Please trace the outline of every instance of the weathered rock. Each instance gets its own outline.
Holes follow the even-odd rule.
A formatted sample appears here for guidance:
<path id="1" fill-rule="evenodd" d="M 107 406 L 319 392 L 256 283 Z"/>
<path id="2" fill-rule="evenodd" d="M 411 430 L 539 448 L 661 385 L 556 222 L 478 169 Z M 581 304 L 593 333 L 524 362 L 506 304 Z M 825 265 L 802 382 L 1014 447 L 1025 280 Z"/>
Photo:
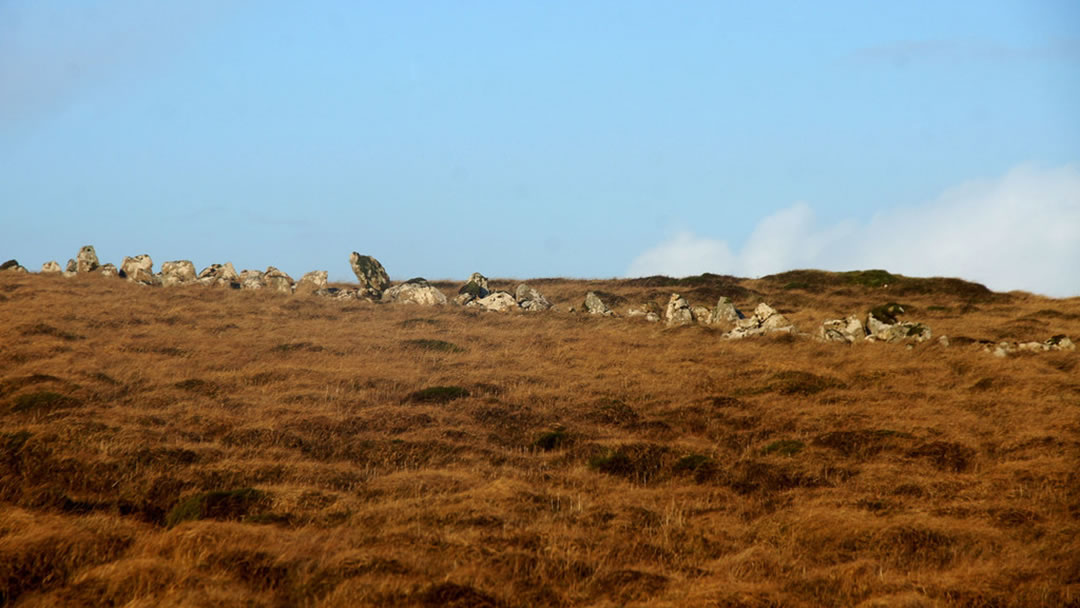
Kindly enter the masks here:
<path id="1" fill-rule="evenodd" d="M 263 274 L 262 281 L 265 287 L 273 291 L 276 291 L 281 293 L 292 294 L 294 281 L 288 274 L 270 265 Z"/>
<path id="2" fill-rule="evenodd" d="M 660 315 L 654 312 L 647 312 L 645 315 L 645 320 L 649 322 L 659 322 L 661 319 Z"/>
<path id="3" fill-rule="evenodd" d="M 425 306 L 442 305 L 447 303 L 447 298 L 443 293 L 424 279 L 418 277 L 386 289 L 382 294 L 382 302 L 391 302 L 407 304 L 415 304 Z"/>
<path id="4" fill-rule="evenodd" d="M 65 268 L 64 273 L 70 273 L 74 274 L 77 273 L 77 269 L 78 267 L 76 261 L 73 259 L 69 259 Z"/>
<path id="5" fill-rule="evenodd" d="M 474 272 L 463 286 L 459 290 L 457 295 L 454 299 L 455 304 L 465 305 L 473 301 L 487 297 L 490 293 L 488 279 L 484 275 Z"/>
<path id="6" fill-rule="evenodd" d="M 470 301 L 466 306 L 481 308 L 488 311 L 502 312 L 519 308 L 517 301 L 510 293 L 503 291 L 497 291 L 491 293 L 484 297 Z"/>
<path id="7" fill-rule="evenodd" d="M 115 278 L 119 276 L 119 272 L 113 263 L 106 263 L 106 264 L 99 266 L 97 270 L 102 276 L 109 278 Z"/>
<path id="8" fill-rule="evenodd" d="M 690 307 L 694 321 L 703 324 L 709 324 L 711 319 L 711 313 L 710 309 L 704 306 L 699 305 Z"/>
<path id="9" fill-rule="evenodd" d="M 929 327 L 919 323 L 903 322 L 887 323 L 879 319 L 884 315 L 878 308 L 868 314 L 866 326 L 867 333 L 866 340 L 871 341 L 882 341 L 891 343 L 911 340 L 915 342 L 923 342 L 932 339 L 932 332 Z M 899 305 L 889 304 L 891 309 L 885 317 L 895 319 L 897 314 L 901 314 L 903 310 Z"/>
<path id="10" fill-rule="evenodd" d="M 264 288 L 263 275 L 262 271 L 244 269 L 240 274 L 240 278 L 241 288 L 251 290 Z"/>
<path id="11" fill-rule="evenodd" d="M 75 271 L 79 273 L 87 273 L 96 270 L 99 266 L 99 261 L 94 248 L 92 245 L 86 245 L 81 248 L 76 258 L 76 267 Z"/>
<path id="12" fill-rule="evenodd" d="M 819 331 L 819 338 L 824 341 L 832 341 L 852 343 L 863 340 L 866 335 L 865 328 L 857 316 L 852 315 L 844 319 L 840 319 L 828 320 L 823 323 Z"/>
<path id="13" fill-rule="evenodd" d="M 709 319 L 709 324 L 730 324 L 746 317 L 737 309 L 729 298 L 725 296 L 721 296 L 716 305 L 711 311 Z"/>
<path id="14" fill-rule="evenodd" d="M 950 346 L 950 342 L 947 336 L 943 335 L 938 338 L 938 342 L 941 347 L 947 348 Z"/>
<path id="15" fill-rule="evenodd" d="M 127 280 L 144 284 L 154 284 L 158 282 L 158 278 L 154 276 L 152 271 L 153 263 L 151 257 L 147 254 L 141 254 L 133 257 L 129 257 L 125 256 L 121 264 L 119 275 Z"/>
<path id="16" fill-rule="evenodd" d="M 1062 334 L 1063 335 L 1055 335 L 1044 342 L 1048 350 L 1055 350 L 1072 351 L 1076 350 L 1076 346 L 1070 338 Z"/>
<path id="17" fill-rule="evenodd" d="M 518 285 L 515 291 L 515 299 L 520 307 L 524 310 L 529 311 L 545 311 L 551 309 L 552 305 L 538 290 L 523 283 Z"/>
<path id="18" fill-rule="evenodd" d="M 0 265 L 0 271 L 17 272 L 22 273 L 26 273 L 29 271 L 17 262 L 17 260 L 13 259 L 7 261 Z"/>
<path id="19" fill-rule="evenodd" d="M 59 274 L 63 271 L 59 263 L 54 260 L 46 262 L 42 265 L 41 272 L 43 274 Z"/>
<path id="20" fill-rule="evenodd" d="M 201 284 L 211 286 L 221 286 L 240 287 L 241 283 L 241 278 L 230 261 L 223 264 L 212 264 L 201 271 L 198 275 L 197 279 Z"/>
<path id="21" fill-rule="evenodd" d="M 693 315 L 689 304 L 687 300 L 679 294 L 673 293 L 670 298 L 665 311 L 664 317 L 666 325 L 670 327 L 675 326 L 691 324 L 694 322 Z"/>
<path id="22" fill-rule="evenodd" d="M 641 305 L 630 307 L 627 311 L 627 317 L 647 317 L 651 314 L 656 316 L 657 320 L 660 319 L 664 311 L 662 307 L 652 300 Z"/>
<path id="23" fill-rule="evenodd" d="M 161 264 L 161 269 L 158 275 L 163 286 L 172 286 L 185 284 L 195 282 L 197 279 L 196 271 L 193 263 L 188 260 L 179 260 L 177 261 L 168 261 Z"/>
<path id="24" fill-rule="evenodd" d="M 328 271 L 312 271 L 303 275 L 296 285 L 294 290 L 294 294 L 300 296 L 306 296 L 313 295 L 327 287 Z"/>
<path id="25" fill-rule="evenodd" d="M 765 303 L 760 303 L 751 317 L 735 321 L 735 328 L 723 335 L 730 339 L 738 339 L 778 332 L 785 332 L 789 333 L 794 331 L 793 325 L 781 314 Z"/>
<path id="26" fill-rule="evenodd" d="M 614 316 L 615 313 L 607 306 L 595 292 L 590 291 L 586 294 L 583 306 L 584 310 L 590 314 L 609 316 Z"/>
<path id="27" fill-rule="evenodd" d="M 390 284 L 390 279 L 385 269 L 379 261 L 373 257 L 359 254 L 353 251 L 350 256 L 350 265 L 359 282 L 360 292 L 372 298 L 380 298 Z"/>

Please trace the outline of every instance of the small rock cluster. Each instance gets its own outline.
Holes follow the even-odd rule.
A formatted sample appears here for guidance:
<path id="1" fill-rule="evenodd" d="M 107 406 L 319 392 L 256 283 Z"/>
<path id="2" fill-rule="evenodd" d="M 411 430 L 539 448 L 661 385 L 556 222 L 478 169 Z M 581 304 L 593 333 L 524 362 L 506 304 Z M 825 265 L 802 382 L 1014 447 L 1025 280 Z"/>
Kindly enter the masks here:
<path id="1" fill-rule="evenodd" d="M 1043 342 L 1026 342 L 1022 343 L 1008 342 L 1001 342 L 995 345 L 987 345 L 984 349 L 988 352 L 992 352 L 994 356 L 1002 358 L 1018 352 L 1074 351 L 1076 348 L 1075 344 L 1065 335 L 1056 335 Z"/>
<path id="2" fill-rule="evenodd" d="M 473 273 L 460 289 L 453 302 L 459 305 L 495 312 L 503 312 L 520 309 L 527 311 L 544 311 L 552 308 L 551 303 L 537 290 L 523 283 L 518 285 L 513 294 L 506 291 L 491 291 L 488 278 L 479 273 Z"/>
<path id="3" fill-rule="evenodd" d="M 867 314 L 867 320 L 865 326 L 857 316 L 852 315 L 844 319 L 834 319 L 825 321 L 819 329 L 818 338 L 827 342 L 831 341 L 853 343 L 857 341 L 878 341 L 892 343 L 911 341 L 919 343 L 932 339 L 932 333 L 930 328 L 920 323 L 898 321 L 897 316 L 904 313 L 903 307 L 893 302 L 874 309 Z"/>

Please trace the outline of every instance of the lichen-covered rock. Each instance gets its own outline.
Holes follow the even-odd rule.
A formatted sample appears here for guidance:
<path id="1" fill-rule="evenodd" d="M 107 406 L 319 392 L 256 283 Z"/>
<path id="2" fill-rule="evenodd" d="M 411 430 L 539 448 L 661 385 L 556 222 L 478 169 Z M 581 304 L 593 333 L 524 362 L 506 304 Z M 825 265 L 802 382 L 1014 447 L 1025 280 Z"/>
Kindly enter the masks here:
<path id="1" fill-rule="evenodd" d="M 457 295 L 454 299 L 455 304 L 466 305 L 473 301 L 487 297 L 491 293 L 489 287 L 488 278 L 481 274 L 474 272 L 466 282 L 459 290 Z"/>
<path id="2" fill-rule="evenodd" d="M 0 271 L 16 272 L 21 273 L 26 273 L 29 271 L 17 262 L 17 260 L 13 259 L 7 261 L 0 265 Z"/>
<path id="3" fill-rule="evenodd" d="M 294 290 L 294 294 L 300 296 L 306 296 L 313 295 L 327 287 L 328 271 L 312 271 L 303 275 L 296 285 Z"/>
<path id="4" fill-rule="evenodd" d="M 666 325 L 670 327 L 675 326 L 691 324 L 694 322 L 693 315 L 688 301 L 679 294 L 673 292 L 666 307 L 664 317 Z"/>
<path id="5" fill-rule="evenodd" d="M 627 317 L 647 317 L 650 315 L 654 315 L 659 320 L 664 312 L 663 308 L 655 302 L 649 301 L 642 305 L 630 307 L 627 311 Z"/>
<path id="6" fill-rule="evenodd" d="M 263 274 L 262 279 L 263 285 L 270 290 L 292 295 L 294 281 L 288 274 L 270 265 Z"/>
<path id="7" fill-rule="evenodd" d="M 695 322 L 708 325 L 711 318 L 711 312 L 709 308 L 699 305 L 691 307 L 692 316 Z"/>
<path id="8" fill-rule="evenodd" d="M 737 309 L 729 298 L 722 295 L 710 313 L 709 319 L 708 323 L 713 325 L 726 324 L 730 324 L 746 317 Z"/>
<path id="9" fill-rule="evenodd" d="M 110 278 L 115 278 L 119 276 L 118 270 L 114 264 L 110 263 L 106 263 L 106 264 L 99 266 L 97 270 L 103 277 Z"/>
<path id="10" fill-rule="evenodd" d="M 67 275 L 67 273 L 76 274 L 78 266 L 76 261 L 73 259 L 69 259 L 63 272 Z"/>
<path id="11" fill-rule="evenodd" d="M 1068 337 L 1062 334 L 1063 335 L 1055 335 L 1044 342 L 1048 350 L 1053 350 L 1074 351 L 1076 347 L 1072 340 Z"/>
<path id="12" fill-rule="evenodd" d="M 241 285 L 241 278 L 230 261 L 224 264 L 212 264 L 201 271 L 198 275 L 197 279 L 199 283 L 209 286 L 227 286 L 239 288 Z"/>
<path id="13" fill-rule="evenodd" d="M 151 257 L 147 254 L 141 254 L 133 257 L 124 257 L 119 270 L 119 276 L 134 282 L 149 285 L 157 284 L 160 280 L 152 272 L 153 263 Z"/>
<path id="14" fill-rule="evenodd" d="M 168 261 L 161 264 L 161 269 L 158 275 L 163 286 L 172 286 L 192 283 L 197 280 L 197 276 L 194 264 L 188 260 L 180 260 L 176 261 Z"/>
<path id="15" fill-rule="evenodd" d="M 443 305 L 447 303 L 447 298 L 443 293 L 424 279 L 418 277 L 386 289 L 382 294 L 382 302 L 389 302 L 407 304 L 414 304 L 424 306 Z"/>
<path id="16" fill-rule="evenodd" d="M 75 271 L 78 273 L 88 273 L 97 270 L 100 264 L 93 245 L 86 245 L 81 248 L 76 258 L 76 266 Z"/>
<path id="17" fill-rule="evenodd" d="M 586 294 L 583 306 L 584 310 L 590 314 L 608 316 L 614 316 L 615 313 L 608 307 L 595 292 L 590 291 Z"/>
<path id="18" fill-rule="evenodd" d="M 250 290 L 261 289 L 264 287 L 263 278 L 263 272 L 256 270 L 251 270 L 245 269 L 240 274 L 240 281 L 242 289 Z"/>
<path id="19" fill-rule="evenodd" d="M 381 263 L 373 257 L 360 254 L 354 251 L 350 256 L 350 265 L 359 282 L 360 292 L 369 297 L 377 299 L 381 297 L 390 284 L 389 276 Z"/>
<path id="20" fill-rule="evenodd" d="M 466 306 L 480 308 L 488 311 L 503 312 L 520 308 L 517 301 L 510 293 L 503 291 L 497 291 L 489 294 L 485 297 L 470 301 Z"/>
<path id="21" fill-rule="evenodd" d="M 45 274 L 58 274 L 64 271 L 59 264 L 59 263 L 54 260 L 43 263 L 40 273 Z"/>
<path id="22" fill-rule="evenodd" d="M 751 317 L 735 321 L 735 327 L 724 335 L 732 340 L 778 332 L 785 332 L 790 333 L 794 331 L 794 326 L 781 314 L 765 303 L 760 303 Z"/>
<path id="23" fill-rule="evenodd" d="M 536 289 L 522 283 L 517 286 L 514 297 L 519 306 L 524 310 L 529 311 L 544 311 L 549 310 L 552 306 L 550 302 Z"/>
<path id="24" fill-rule="evenodd" d="M 828 320 L 823 323 L 819 331 L 819 338 L 824 341 L 831 341 L 851 343 L 862 340 L 867 336 L 863 325 L 857 316 L 852 315 L 844 319 L 840 319 Z"/>
<path id="25" fill-rule="evenodd" d="M 881 341 L 891 343 L 907 341 L 923 342 L 932 339 L 932 332 L 930 328 L 920 323 L 906 322 L 900 322 L 896 320 L 896 316 L 904 312 L 902 307 L 894 302 L 882 307 L 877 307 L 868 314 L 866 326 L 867 333 L 866 340 L 871 341 Z M 882 318 L 894 320 L 893 324 L 885 321 Z"/>

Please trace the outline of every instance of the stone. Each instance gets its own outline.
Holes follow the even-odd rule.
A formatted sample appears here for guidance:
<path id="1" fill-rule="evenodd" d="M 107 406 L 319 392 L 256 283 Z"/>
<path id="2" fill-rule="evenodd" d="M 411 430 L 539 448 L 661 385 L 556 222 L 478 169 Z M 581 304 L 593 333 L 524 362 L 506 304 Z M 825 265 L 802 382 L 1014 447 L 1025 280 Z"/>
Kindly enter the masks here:
<path id="1" fill-rule="evenodd" d="M 1070 338 L 1062 334 L 1063 335 L 1055 335 L 1044 342 L 1048 350 L 1072 351 L 1076 350 L 1076 346 Z"/>
<path id="2" fill-rule="evenodd" d="M 96 270 L 99 266 L 99 261 L 94 248 L 92 245 L 86 245 L 81 248 L 76 258 L 76 267 L 75 271 L 78 273 L 88 273 Z"/>
<path id="3" fill-rule="evenodd" d="M 647 317 L 651 314 L 656 315 L 657 319 L 661 318 L 664 311 L 662 307 L 652 300 L 641 305 L 630 307 L 627 312 L 627 317 Z"/>
<path id="4" fill-rule="evenodd" d="M 119 275 L 127 280 L 148 285 L 157 283 L 159 279 L 155 277 L 152 271 L 153 263 L 151 257 L 147 254 L 142 254 L 132 257 L 125 256 L 121 264 Z"/>
<path id="5" fill-rule="evenodd" d="M 673 293 L 670 297 L 664 315 L 665 322 L 668 327 L 685 325 L 694 323 L 693 314 L 687 300 L 679 294 Z"/>
<path id="6" fill-rule="evenodd" d="M 468 303 L 467 306 L 481 308 L 488 311 L 499 312 L 503 312 L 519 308 L 518 302 L 510 293 L 503 291 L 496 291 L 482 298 L 476 299 Z"/>
<path id="7" fill-rule="evenodd" d="M 197 279 L 201 284 L 211 286 L 231 286 L 240 287 L 241 279 L 231 262 L 227 262 L 224 264 L 212 264 L 204 269 L 198 274 Z"/>
<path id="8" fill-rule="evenodd" d="M 263 274 L 262 279 L 263 285 L 270 290 L 292 295 L 294 281 L 288 274 L 270 265 Z"/>
<path id="9" fill-rule="evenodd" d="M 586 294 L 583 306 L 584 310 L 590 314 L 608 316 L 614 316 L 615 313 L 607 306 L 595 292 L 590 291 Z"/>
<path id="10" fill-rule="evenodd" d="M 439 290 L 424 279 L 417 277 L 387 289 L 382 293 L 381 301 L 405 304 L 414 304 L 424 306 L 445 305 L 448 301 L 446 296 Z"/>
<path id="11" fill-rule="evenodd" d="M 660 322 L 661 320 L 660 315 L 654 312 L 649 312 L 645 314 L 645 320 L 649 322 Z"/>
<path id="12" fill-rule="evenodd" d="M 59 263 L 54 260 L 46 262 L 42 265 L 41 272 L 43 274 L 59 274 L 63 271 Z"/>
<path id="13" fill-rule="evenodd" d="M 188 260 L 180 260 L 176 261 L 168 261 L 161 264 L 161 269 L 158 274 L 162 286 L 172 286 L 192 283 L 197 280 L 197 276 L 194 264 Z"/>
<path id="14" fill-rule="evenodd" d="M 7 261 L 0 265 L 0 271 L 17 272 L 22 273 L 26 273 L 29 271 L 17 262 L 17 260 L 13 259 Z"/>
<path id="15" fill-rule="evenodd" d="M 711 312 L 708 323 L 711 324 L 729 324 L 745 318 L 745 315 L 737 309 L 729 298 L 725 296 L 721 296 Z"/>
<path id="16" fill-rule="evenodd" d="M 488 281 L 487 277 L 479 273 L 474 272 L 460 289 L 454 299 L 455 304 L 465 305 L 473 301 L 487 297 L 490 293 Z"/>
<path id="17" fill-rule="evenodd" d="M 794 331 L 794 326 L 781 314 L 765 303 L 760 303 L 751 317 L 736 320 L 734 328 L 723 335 L 730 339 L 739 339 L 747 337 L 764 335 L 768 333 L 783 332 L 790 333 Z"/>
<path id="18" fill-rule="evenodd" d="M 102 276 L 109 278 L 115 278 L 119 276 L 118 270 L 114 264 L 110 263 L 105 264 L 100 266 L 97 270 Z"/>
<path id="19" fill-rule="evenodd" d="M 254 290 L 255 289 L 260 289 L 264 287 L 263 279 L 263 275 L 262 271 L 244 269 L 239 276 L 242 289 Z"/>
<path id="20" fill-rule="evenodd" d="M 307 296 L 314 295 L 321 290 L 326 289 L 328 276 L 328 271 L 312 271 L 304 274 L 296 284 L 294 294 L 298 296 Z"/>
<path id="21" fill-rule="evenodd" d="M 369 297 L 376 299 L 380 298 L 390 285 L 390 279 L 385 269 L 379 261 L 373 257 L 360 254 L 354 251 L 350 256 L 350 265 L 360 284 L 360 292 Z"/>
<path id="22" fill-rule="evenodd" d="M 819 331 L 818 337 L 823 341 L 831 341 L 851 343 L 863 340 L 866 336 L 865 328 L 857 316 L 852 315 L 844 319 L 836 319 L 824 321 Z"/>
<path id="23" fill-rule="evenodd" d="M 947 349 L 950 345 L 950 342 L 947 336 L 943 335 L 938 338 L 938 344 L 943 347 Z"/>
<path id="24" fill-rule="evenodd" d="M 65 268 L 64 273 L 70 273 L 75 274 L 77 271 L 77 262 L 73 259 L 69 259 Z"/>
<path id="25" fill-rule="evenodd" d="M 919 323 L 903 322 L 887 323 L 879 320 L 882 314 L 876 310 L 868 314 L 866 326 L 867 332 L 866 341 L 880 341 L 892 343 L 912 340 L 919 343 L 932 339 L 932 332 L 929 327 Z M 895 319 L 895 315 L 903 312 L 899 305 L 889 304 L 893 308 L 888 317 Z"/>
<path id="26" fill-rule="evenodd" d="M 704 306 L 699 305 L 690 307 L 695 322 L 707 325 L 710 323 L 711 315 L 710 309 Z"/>
<path id="27" fill-rule="evenodd" d="M 516 287 L 514 296 L 517 303 L 523 310 L 530 311 L 545 311 L 552 308 L 552 304 L 544 297 L 542 293 L 526 284 L 522 283 Z"/>

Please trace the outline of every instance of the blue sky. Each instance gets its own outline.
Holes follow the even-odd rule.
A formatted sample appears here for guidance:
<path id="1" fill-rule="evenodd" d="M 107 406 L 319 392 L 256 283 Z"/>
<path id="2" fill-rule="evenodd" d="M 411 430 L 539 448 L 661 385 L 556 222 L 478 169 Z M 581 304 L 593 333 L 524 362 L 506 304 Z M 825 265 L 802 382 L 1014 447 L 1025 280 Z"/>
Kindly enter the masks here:
<path id="1" fill-rule="evenodd" d="M 746 3 L 696 2 L 184 2 L 90 1 L 0 0 L 0 254 L 35 268 L 50 258 L 64 263 L 82 244 L 94 244 L 105 262 L 148 252 L 156 262 L 190 258 L 198 267 L 231 260 L 239 268 L 279 267 L 296 276 L 317 268 L 350 280 L 347 256 L 353 250 L 378 256 L 394 277 L 464 278 L 474 271 L 505 277 L 726 273 L 750 276 L 802 267 L 845 269 L 875 266 L 912 274 L 965 276 L 1001 288 L 1080 296 L 1080 5 L 1074 2 Z"/>

